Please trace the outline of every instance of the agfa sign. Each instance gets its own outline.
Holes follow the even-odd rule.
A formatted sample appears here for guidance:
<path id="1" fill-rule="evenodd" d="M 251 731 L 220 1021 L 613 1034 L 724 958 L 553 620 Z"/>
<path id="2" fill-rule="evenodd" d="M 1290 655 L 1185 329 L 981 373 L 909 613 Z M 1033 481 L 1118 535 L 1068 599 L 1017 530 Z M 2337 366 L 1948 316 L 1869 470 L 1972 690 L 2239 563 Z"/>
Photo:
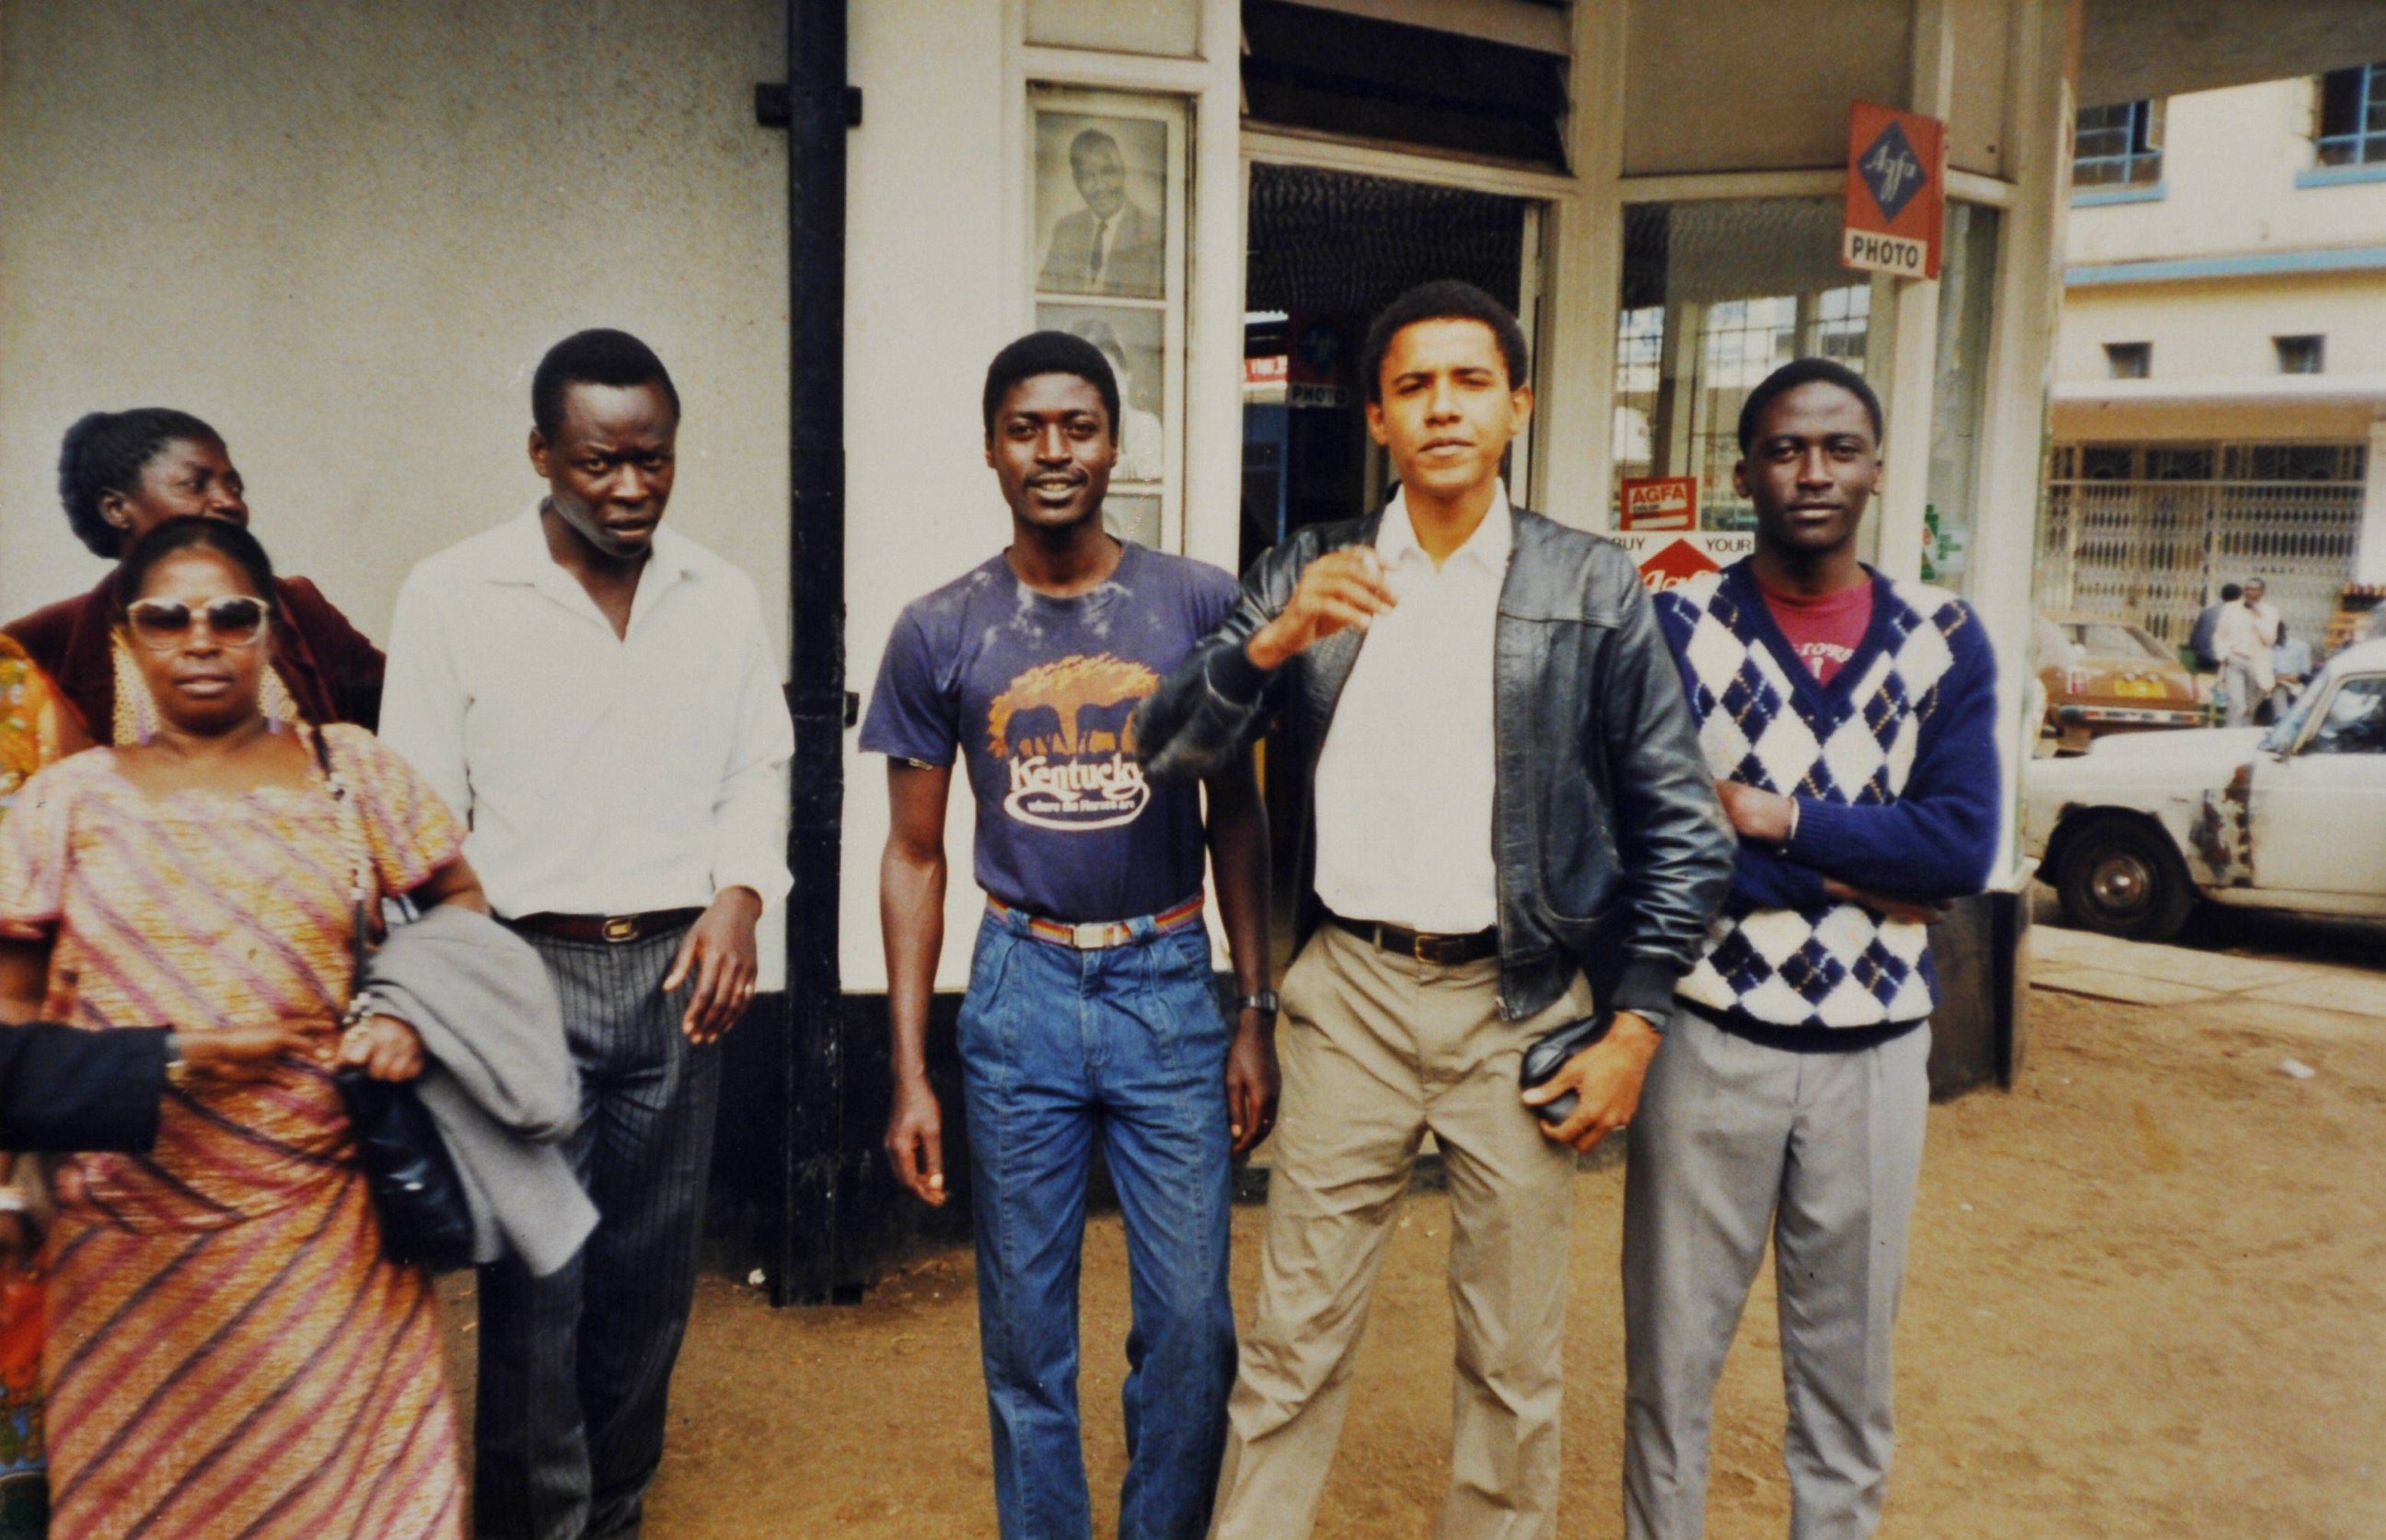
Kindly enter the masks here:
<path id="1" fill-rule="evenodd" d="M 1696 477 L 1670 477 L 1663 478 L 1624 478 L 1620 483 L 1621 514 L 1620 528 L 1626 530 L 1693 530 L 1697 526 L 1698 482 Z"/>
<path id="2" fill-rule="evenodd" d="M 1847 268 L 1934 280 L 1940 274 L 1945 197 L 1945 134 L 1942 121 L 1875 104 L 1857 102 L 1852 107 L 1849 163 L 1843 224 L 1842 262 Z"/>

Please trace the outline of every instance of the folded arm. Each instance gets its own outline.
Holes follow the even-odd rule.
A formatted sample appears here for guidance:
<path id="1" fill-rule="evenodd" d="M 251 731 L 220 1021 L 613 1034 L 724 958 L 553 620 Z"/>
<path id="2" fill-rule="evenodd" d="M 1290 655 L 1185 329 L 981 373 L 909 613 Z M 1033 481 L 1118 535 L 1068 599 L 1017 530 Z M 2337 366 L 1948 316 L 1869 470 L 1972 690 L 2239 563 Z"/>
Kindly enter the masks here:
<path id="1" fill-rule="evenodd" d="M 1986 885 L 1998 851 L 2002 769 L 1995 740 L 1995 666 L 1977 621 L 1955 634 L 1956 659 L 1938 687 L 1940 699 L 1920 731 L 1915 765 L 1895 802 L 1857 807 L 1799 796 L 1795 826 L 1783 848 L 1791 861 L 1854 887 L 1909 900 L 1940 901 L 1978 893 Z"/>

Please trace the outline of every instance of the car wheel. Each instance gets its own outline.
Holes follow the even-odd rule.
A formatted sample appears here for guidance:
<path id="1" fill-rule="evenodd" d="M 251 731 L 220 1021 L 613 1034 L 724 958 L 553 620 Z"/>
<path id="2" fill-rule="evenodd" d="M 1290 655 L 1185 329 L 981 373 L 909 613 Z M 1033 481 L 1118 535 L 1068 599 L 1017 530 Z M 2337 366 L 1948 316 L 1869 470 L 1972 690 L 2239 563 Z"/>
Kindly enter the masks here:
<path id="1" fill-rule="evenodd" d="M 2131 940 L 2166 940 L 2181 929 L 2198 895 L 2183 862 L 2166 833 L 2134 819 L 2105 817 L 2080 830 L 2070 841 L 2055 884 L 2066 918 L 2073 927 Z"/>

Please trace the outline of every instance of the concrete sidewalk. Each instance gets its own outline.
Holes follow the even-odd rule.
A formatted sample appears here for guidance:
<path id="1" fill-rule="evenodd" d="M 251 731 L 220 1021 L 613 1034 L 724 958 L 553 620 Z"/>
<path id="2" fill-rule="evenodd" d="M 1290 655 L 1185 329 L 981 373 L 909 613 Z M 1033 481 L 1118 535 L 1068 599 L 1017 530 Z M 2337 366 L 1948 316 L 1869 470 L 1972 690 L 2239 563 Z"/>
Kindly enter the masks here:
<path id="1" fill-rule="evenodd" d="M 2386 1021 L 2386 971 L 2288 958 L 2246 956 L 2123 940 L 2039 923 L 2028 930 L 2031 987 L 2130 1004 L 2158 1007 L 2192 1007 L 2220 1003 L 2325 1010 Z"/>

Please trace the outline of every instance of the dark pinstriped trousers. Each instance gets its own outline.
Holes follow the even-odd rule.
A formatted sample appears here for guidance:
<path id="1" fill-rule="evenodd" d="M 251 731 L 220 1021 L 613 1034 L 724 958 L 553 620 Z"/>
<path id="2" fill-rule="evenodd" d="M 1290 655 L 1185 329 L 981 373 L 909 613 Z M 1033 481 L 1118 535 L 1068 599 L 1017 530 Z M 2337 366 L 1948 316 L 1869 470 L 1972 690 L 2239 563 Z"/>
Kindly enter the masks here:
<path id="1" fill-rule="evenodd" d="M 660 990 L 685 928 L 624 945 L 566 942 L 525 933 L 555 981 L 581 1084 L 582 1125 L 567 1147 L 600 1221 L 578 1258 L 555 1274 L 535 1280 L 513 1258 L 480 1270 L 479 1374 L 475 1474 L 475 1534 L 486 1540 L 605 1540 L 639 1534 L 644 1496 L 662 1456 L 668 1386 L 693 1299 L 699 1225 L 718 1100 L 720 1049 L 689 1045 L 679 1026 L 688 990 L 665 996 Z"/>

